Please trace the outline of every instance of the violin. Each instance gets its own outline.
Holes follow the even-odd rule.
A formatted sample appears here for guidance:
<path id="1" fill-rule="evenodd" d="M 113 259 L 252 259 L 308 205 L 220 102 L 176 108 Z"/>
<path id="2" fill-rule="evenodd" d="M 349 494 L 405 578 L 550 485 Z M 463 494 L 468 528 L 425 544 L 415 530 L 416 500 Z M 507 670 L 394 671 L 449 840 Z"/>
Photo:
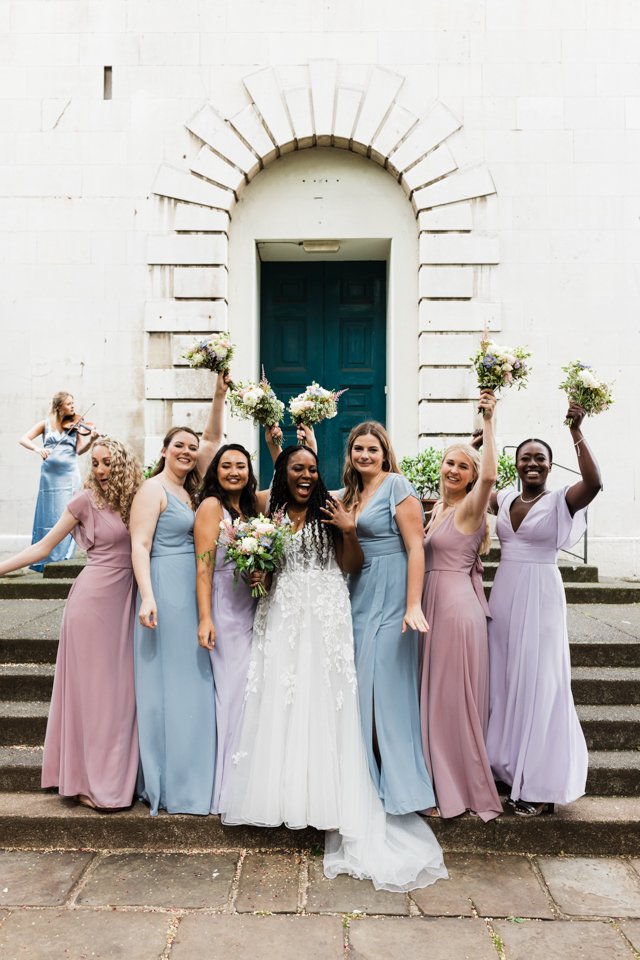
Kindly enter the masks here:
<path id="1" fill-rule="evenodd" d="M 96 430 L 95 424 L 91 421 L 86 420 L 84 417 L 78 414 L 68 414 L 62 417 L 62 429 L 68 433 L 75 431 L 81 436 L 87 436 Z"/>

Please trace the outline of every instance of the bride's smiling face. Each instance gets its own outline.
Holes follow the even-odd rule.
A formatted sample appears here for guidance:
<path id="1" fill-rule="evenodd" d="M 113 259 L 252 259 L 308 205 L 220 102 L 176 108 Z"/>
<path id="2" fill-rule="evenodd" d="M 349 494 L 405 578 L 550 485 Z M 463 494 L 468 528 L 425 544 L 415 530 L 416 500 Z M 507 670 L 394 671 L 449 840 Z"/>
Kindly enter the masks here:
<path id="1" fill-rule="evenodd" d="M 311 452 L 302 448 L 290 456 L 287 465 L 287 484 L 290 495 L 299 504 L 306 506 L 318 480 L 318 468 L 315 458 Z"/>

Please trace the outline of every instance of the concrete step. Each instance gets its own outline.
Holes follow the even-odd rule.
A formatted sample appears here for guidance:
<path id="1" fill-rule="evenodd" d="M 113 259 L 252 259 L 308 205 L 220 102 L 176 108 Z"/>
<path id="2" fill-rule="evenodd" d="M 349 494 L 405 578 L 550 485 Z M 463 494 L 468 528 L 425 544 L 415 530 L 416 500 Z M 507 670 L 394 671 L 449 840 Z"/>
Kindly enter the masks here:
<path id="1" fill-rule="evenodd" d="M 231 849 L 304 849 L 323 847 L 324 834 L 312 829 L 293 831 L 244 827 L 224 827 L 216 816 L 203 817 L 161 814 L 150 818 L 147 806 L 137 802 L 130 810 L 105 814 L 90 810 L 50 792 L 33 793 L 0 793 L 0 847 L 25 848 L 88 849 L 192 850 Z M 486 825 L 478 819 L 465 816 L 446 821 L 435 819 L 429 823 L 446 851 L 479 851 L 566 854 L 589 856 L 615 854 L 640 856 L 640 824 L 636 798 L 600 798 L 586 797 L 567 807 L 560 807 L 555 815 L 526 819 L 508 813 Z"/>
<path id="2" fill-rule="evenodd" d="M 640 705 L 640 668 L 636 667 L 573 667 L 572 672 L 572 690 L 576 704 L 610 705 L 614 704 L 627 705 Z"/>
<path id="3" fill-rule="evenodd" d="M 598 583 L 598 568 L 590 565 L 576 565 L 565 562 L 561 562 L 558 564 L 563 582 L 568 583 Z M 483 559 L 484 571 L 484 578 L 485 582 L 493 582 L 499 563 L 490 561 L 486 563 Z"/>
<path id="4" fill-rule="evenodd" d="M 74 579 L 82 570 L 86 564 L 86 558 L 72 558 L 74 559 L 46 564 L 43 571 L 43 577 L 46 579 Z"/>
<path id="5" fill-rule="evenodd" d="M 25 701 L 48 701 L 51 696 L 53 682 L 54 664 L 10 664 L 0 664 L 0 700 Z"/>
<path id="6" fill-rule="evenodd" d="M 578 705 L 577 710 L 589 751 L 640 751 L 640 707 L 633 705 L 600 706 L 596 705 Z M 637 762 L 640 767 L 640 753 L 637 753 Z"/>
<path id="7" fill-rule="evenodd" d="M 18 744 L 28 746 L 40 746 L 44 743 L 44 739 L 49 708 L 49 703 L 45 701 L 16 701 L 0 701 L 0 747 Z"/>
<path id="8" fill-rule="evenodd" d="M 46 579 L 40 574 L 31 574 L 21 577 L 6 577 L 0 578 L 0 600 L 9 599 L 65 599 L 74 581 L 73 579 Z"/>

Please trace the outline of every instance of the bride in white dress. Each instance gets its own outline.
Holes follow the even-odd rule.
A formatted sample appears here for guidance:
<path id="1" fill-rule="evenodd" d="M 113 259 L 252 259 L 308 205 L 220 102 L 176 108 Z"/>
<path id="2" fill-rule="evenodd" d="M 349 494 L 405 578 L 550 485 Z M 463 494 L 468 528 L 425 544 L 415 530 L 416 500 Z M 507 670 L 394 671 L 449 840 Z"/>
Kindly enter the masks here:
<path id="1" fill-rule="evenodd" d="M 258 604 L 240 733 L 233 771 L 221 807 L 225 824 L 285 825 L 291 829 L 313 826 L 326 831 L 324 866 L 325 875 L 332 878 L 341 873 L 372 880 L 377 890 L 406 891 L 428 885 L 447 876 L 441 849 L 429 826 L 416 814 L 386 815 L 370 777 L 360 723 L 350 605 L 343 572 L 357 572 L 363 561 L 352 518 L 340 504 L 332 501 L 319 475 L 316 455 L 306 447 L 289 447 L 277 459 L 271 497 L 271 510 L 286 507 L 294 532 L 282 568 L 274 575 L 270 593 Z"/>

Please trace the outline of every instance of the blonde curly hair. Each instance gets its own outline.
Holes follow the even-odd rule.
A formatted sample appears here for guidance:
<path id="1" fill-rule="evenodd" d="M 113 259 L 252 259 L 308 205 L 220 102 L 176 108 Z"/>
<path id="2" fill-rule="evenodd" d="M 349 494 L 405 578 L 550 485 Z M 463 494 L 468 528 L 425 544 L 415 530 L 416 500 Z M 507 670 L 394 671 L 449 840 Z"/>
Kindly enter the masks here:
<path id="1" fill-rule="evenodd" d="M 109 450 L 111 457 L 111 466 L 108 486 L 105 492 L 100 486 L 91 467 L 83 485 L 93 493 L 96 506 L 100 509 L 105 505 L 119 513 L 124 523 L 128 527 L 132 500 L 137 490 L 144 480 L 141 466 L 131 450 L 119 441 L 103 436 L 96 439 L 93 443 L 91 449 L 92 454 L 96 447 L 103 446 Z"/>

